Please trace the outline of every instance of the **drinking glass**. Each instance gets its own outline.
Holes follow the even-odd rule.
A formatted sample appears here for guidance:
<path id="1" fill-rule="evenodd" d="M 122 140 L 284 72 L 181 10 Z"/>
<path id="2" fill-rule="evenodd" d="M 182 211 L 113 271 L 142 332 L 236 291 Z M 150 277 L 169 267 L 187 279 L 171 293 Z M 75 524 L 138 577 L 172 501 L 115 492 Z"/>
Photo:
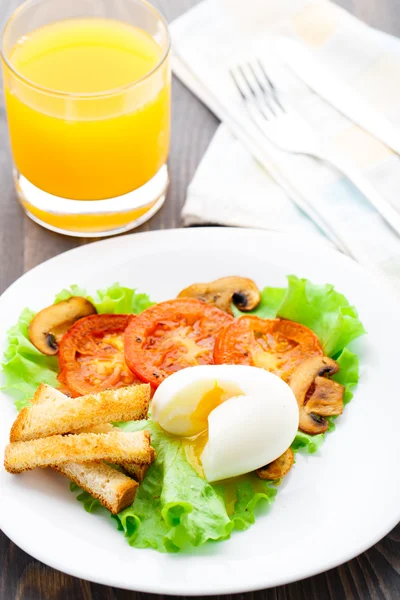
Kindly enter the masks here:
<path id="1" fill-rule="evenodd" d="M 165 19 L 145 0 L 28 0 L 11 17 L 3 32 L 1 48 L 6 106 L 14 168 L 15 184 L 19 201 L 30 218 L 48 229 L 70 235 L 89 237 L 104 236 L 130 230 L 148 219 L 163 205 L 168 185 L 167 163 L 170 132 L 170 39 Z"/>

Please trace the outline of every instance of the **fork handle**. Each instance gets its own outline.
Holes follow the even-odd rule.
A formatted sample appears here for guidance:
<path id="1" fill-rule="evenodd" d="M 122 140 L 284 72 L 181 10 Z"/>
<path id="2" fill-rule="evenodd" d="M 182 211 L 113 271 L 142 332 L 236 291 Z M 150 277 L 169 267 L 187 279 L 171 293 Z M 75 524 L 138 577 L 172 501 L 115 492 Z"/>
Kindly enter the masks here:
<path id="1" fill-rule="evenodd" d="M 350 180 L 353 184 L 375 208 L 396 233 L 400 236 L 400 213 L 391 205 L 387 199 L 382 196 L 363 174 L 335 157 L 327 156 L 325 160 L 338 170 Z"/>

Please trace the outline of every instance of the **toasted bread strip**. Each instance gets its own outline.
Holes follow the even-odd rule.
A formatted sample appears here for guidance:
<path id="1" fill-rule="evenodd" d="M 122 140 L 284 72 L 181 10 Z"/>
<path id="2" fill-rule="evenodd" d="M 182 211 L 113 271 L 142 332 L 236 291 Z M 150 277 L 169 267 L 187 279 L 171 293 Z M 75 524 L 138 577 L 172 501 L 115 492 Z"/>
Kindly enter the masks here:
<path id="1" fill-rule="evenodd" d="M 115 464 L 117 464 L 122 467 L 127 474 L 134 478 L 137 482 L 141 483 L 145 476 L 150 465 L 141 465 L 131 462 L 125 461 L 121 461 Z M 98 425 L 91 428 L 86 428 L 82 430 L 76 431 L 73 433 L 106 433 L 110 431 L 114 431 L 119 429 L 113 427 L 111 424 L 105 424 L 103 425 Z M 151 462 L 155 461 L 156 454 L 153 448 L 151 448 L 152 458 Z"/>
<path id="2" fill-rule="evenodd" d="M 67 477 L 98 500 L 112 513 L 116 514 L 132 504 L 135 498 L 139 484 L 110 466 L 103 463 L 81 463 L 67 462 L 53 467 L 53 468 Z"/>
<path id="3" fill-rule="evenodd" d="M 11 443 L 6 447 L 4 465 L 6 470 L 11 473 L 18 473 L 38 467 L 53 466 L 68 462 L 95 462 L 106 461 L 112 463 L 123 461 L 134 462 L 138 464 L 150 464 L 152 459 L 152 453 L 150 445 L 150 436 L 147 431 L 133 432 L 125 432 L 117 431 L 102 434 L 88 433 L 65 435 L 57 435 L 25 442 L 19 442 Z"/>
<path id="4" fill-rule="evenodd" d="M 45 402 L 54 397 L 54 394 L 64 396 L 60 391 L 44 384 L 43 386 L 47 390 L 41 390 L 41 386 L 37 389 L 34 396 L 31 400 L 31 404 L 40 404 Z M 84 427 L 74 430 L 67 432 L 68 433 L 80 434 L 81 433 L 107 433 L 111 431 L 115 431 L 117 429 L 110 423 L 104 423 L 96 425 Z"/>
<path id="5" fill-rule="evenodd" d="M 136 463 L 125 461 L 121 461 L 117 464 L 123 468 L 126 473 L 135 479 L 138 483 L 142 483 L 144 479 L 150 464 L 140 465 Z M 151 464 L 156 459 L 156 454 L 153 448 L 151 446 L 151 451 L 152 457 Z"/>
<path id="6" fill-rule="evenodd" d="M 150 465 L 140 465 L 136 463 L 125 461 L 119 461 L 117 464 L 122 467 L 127 474 L 139 483 L 142 483 L 146 475 L 148 469 Z M 117 430 L 117 428 L 115 428 L 110 424 L 103 425 L 99 425 L 92 428 L 88 428 L 73 433 L 82 433 L 86 432 L 99 433 L 104 433 Z M 153 448 L 151 448 L 152 457 L 151 460 L 151 464 L 156 459 L 156 454 Z"/>
<path id="7" fill-rule="evenodd" d="M 134 463 L 130 463 L 126 461 L 119 463 L 119 464 L 129 476 L 131 476 L 136 482 L 141 483 L 144 479 L 148 469 L 150 465 L 139 465 Z"/>
<path id="8" fill-rule="evenodd" d="M 150 400 L 150 388 L 148 384 L 130 386 L 114 390 L 106 390 L 96 394 L 90 394 L 73 399 L 66 396 L 59 391 L 42 383 L 36 392 L 31 405 L 22 409 L 12 427 L 10 437 L 10 442 L 25 441 L 66 433 L 87 427 L 117 421 L 139 420 L 146 418 Z"/>

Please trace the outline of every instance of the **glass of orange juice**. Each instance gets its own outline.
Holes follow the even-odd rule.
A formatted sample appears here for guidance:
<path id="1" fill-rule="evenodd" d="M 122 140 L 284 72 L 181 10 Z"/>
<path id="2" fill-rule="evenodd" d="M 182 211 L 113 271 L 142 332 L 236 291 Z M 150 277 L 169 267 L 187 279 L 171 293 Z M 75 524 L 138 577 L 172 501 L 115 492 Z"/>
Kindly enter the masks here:
<path id="1" fill-rule="evenodd" d="M 166 23 L 153 7 L 144 0 L 28 0 L 12 16 L 5 27 L 2 38 L 2 57 L 6 106 L 14 165 L 14 175 L 18 199 L 29 216 L 45 227 L 64 234 L 88 237 L 104 236 L 129 230 L 150 218 L 163 204 L 168 184 L 167 162 L 170 132 L 170 69 L 169 62 L 170 40 Z"/>

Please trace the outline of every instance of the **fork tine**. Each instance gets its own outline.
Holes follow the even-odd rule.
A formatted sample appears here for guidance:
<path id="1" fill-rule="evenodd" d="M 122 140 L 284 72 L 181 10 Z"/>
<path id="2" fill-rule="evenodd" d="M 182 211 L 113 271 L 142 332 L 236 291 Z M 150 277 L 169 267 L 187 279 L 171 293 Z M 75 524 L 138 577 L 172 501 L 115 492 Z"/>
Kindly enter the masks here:
<path id="1" fill-rule="evenodd" d="M 251 95 L 251 99 L 262 117 L 268 121 L 272 117 L 276 115 L 272 108 L 268 105 L 266 96 L 259 84 L 258 80 L 253 73 L 250 63 L 238 66 L 237 69 L 240 73 L 242 79 L 245 83 Z M 253 75 L 253 78 L 250 76 Z"/>
<path id="2" fill-rule="evenodd" d="M 276 108 L 271 100 L 275 99 L 271 95 L 271 90 L 267 89 L 264 85 L 260 77 L 251 63 L 248 63 L 247 65 L 262 95 L 263 99 L 267 106 L 274 116 L 277 116 Z M 262 108 L 262 112 L 265 113 L 265 109 Z"/>
<path id="3" fill-rule="evenodd" d="M 237 68 L 240 73 L 242 78 L 245 82 L 251 93 L 253 97 L 257 98 L 257 92 L 253 86 L 246 73 L 244 69 L 244 66 L 239 65 Z"/>
<path id="4" fill-rule="evenodd" d="M 249 76 L 246 74 L 245 67 L 247 65 L 238 65 L 237 68 L 240 74 L 242 80 L 246 86 L 247 89 L 250 94 L 252 100 L 256 100 L 258 98 L 258 94 L 257 91 L 250 80 Z"/>
<path id="5" fill-rule="evenodd" d="M 251 103 L 262 118 L 268 121 L 278 115 L 271 104 L 271 95 L 263 86 L 260 77 L 257 76 L 251 64 L 248 63 L 244 65 L 238 65 L 229 71 L 235 85 L 245 103 Z"/>
<path id="6" fill-rule="evenodd" d="M 252 102 L 256 106 L 258 111 L 262 117 L 268 120 L 269 117 L 267 113 L 263 108 L 258 101 L 259 99 L 259 94 L 252 84 L 252 83 L 246 73 L 243 66 L 239 65 L 236 68 L 236 74 L 234 69 L 230 69 L 230 73 L 235 84 L 242 98 L 246 102 Z"/>
<path id="7" fill-rule="evenodd" d="M 259 58 L 258 60 L 257 58 L 257 63 L 267 82 L 271 90 L 275 91 L 276 89 L 273 83 L 270 79 L 265 70 L 264 66 Z"/>
<path id="8" fill-rule="evenodd" d="M 252 74 L 260 89 L 264 94 L 268 92 L 267 91 L 260 78 L 257 74 L 252 64 L 251 63 L 247 63 L 247 65 Z"/>
<path id="9" fill-rule="evenodd" d="M 263 65 L 260 59 L 259 60 L 258 58 L 257 63 L 265 79 L 268 84 L 274 99 L 279 108 L 284 112 L 286 112 L 279 99 L 277 93 L 275 86 L 267 74 Z"/>
<path id="10" fill-rule="evenodd" d="M 244 101 L 247 100 L 247 96 L 246 95 L 243 91 L 242 87 L 237 76 L 232 68 L 229 71 L 232 78 L 235 84 L 237 89 L 239 92 L 241 96 Z"/>

